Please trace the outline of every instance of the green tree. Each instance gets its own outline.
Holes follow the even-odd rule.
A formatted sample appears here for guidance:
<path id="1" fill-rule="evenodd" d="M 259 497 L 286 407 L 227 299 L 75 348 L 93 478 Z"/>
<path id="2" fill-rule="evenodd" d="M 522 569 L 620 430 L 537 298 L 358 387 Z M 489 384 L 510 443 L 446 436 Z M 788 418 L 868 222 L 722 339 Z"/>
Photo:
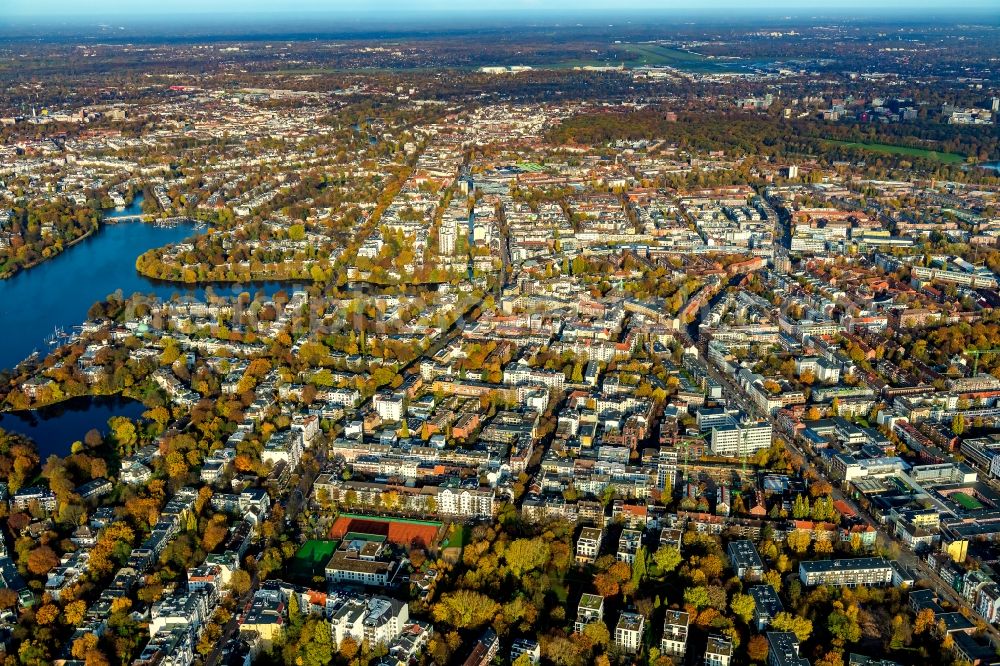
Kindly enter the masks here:
<path id="1" fill-rule="evenodd" d="M 661 572 L 666 573 L 673 571 L 682 561 L 682 557 L 679 549 L 673 546 L 662 546 L 653 554 L 653 559 L 657 567 Z"/>
<path id="2" fill-rule="evenodd" d="M 487 595 L 471 590 L 459 590 L 454 592 L 443 594 L 441 598 L 432 608 L 432 614 L 436 622 L 442 622 L 460 629 L 471 629 L 480 627 L 492 621 L 500 609 L 500 605 Z"/>
<path id="3" fill-rule="evenodd" d="M 295 661 L 296 666 L 327 666 L 332 660 L 336 649 L 334 645 L 330 623 L 325 620 L 317 618 L 310 618 L 303 627 L 297 646 L 298 657 Z"/>
<path id="4" fill-rule="evenodd" d="M 683 596 L 685 604 L 693 605 L 698 611 L 712 604 L 707 588 L 703 586 L 688 587 L 684 592 Z"/>
<path id="5" fill-rule="evenodd" d="M 788 631 L 794 633 L 800 642 L 807 641 L 812 632 L 813 626 L 811 621 L 806 618 L 802 617 L 786 612 L 779 612 L 772 621 L 772 626 L 779 631 Z"/>
<path id="6" fill-rule="evenodd" d="M 752 618 L 755 607 L 755 600 L 750 594 L 736 593 L 730 602 L 730 608 L 738 617 L 742 619 L 744 623 L 749 624 Z"/>
<path id="7" fill-rule="evenodd" d="M 122 451 L 130 454 L 137 441 L 137 432 L 134 424 L 129 418 L 122 416 L 113 416 L 108 421 L 112 436 Z"/>
<path id="8" fill-rule="evenodd" d="M 860 640 L 861 636 L 861 629 L 858 620 L 858 614 L 859 610 L 856 605 L 852 604 L 845 609 L 840 601 L 834 603 L 834 609 L 828 617 L 827 624 L 828 629 L 833 637 L 842 641 L 854 643 Z"/>
<path id="9" fill-rule="evenodd" d="M 640 546 L 636 552 L 635 559 L 632 565 L 632 576 L 631 581 L 636 590 L 647 575 L 647 554 L 645 548 Z"/>
<path id="10" fill-rule="evenodd" d="M 514 577 L 519 578 L 527 572 L 545 567 L 550 560 L 551 552 L 549 545 L 543 539 L 537 538 L 535 539 L 516 539 L 507 546 L 503 554 L 508 570 Z"/>

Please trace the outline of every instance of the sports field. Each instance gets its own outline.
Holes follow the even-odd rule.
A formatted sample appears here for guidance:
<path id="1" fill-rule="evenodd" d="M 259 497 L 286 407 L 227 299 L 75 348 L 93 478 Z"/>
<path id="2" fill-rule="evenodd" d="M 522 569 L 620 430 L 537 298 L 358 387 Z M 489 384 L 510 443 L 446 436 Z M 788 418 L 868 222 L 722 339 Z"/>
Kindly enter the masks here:
<path id="1" fill-rule="evenodd" d="M 857 148 L 878 153 L 933 159 L 948 164 L 956 164 L 965 162 L 965 157 L 956 153 L 940 152 L 927 149 L 887 144 L 855 142 L 831 139 L 823 139 L 827 142 L 848 147 Z"/>
<path id="2" fill-rule="evenodd" d="M 967 510 L 975 510 L 982 509 L 983 505 L 973 497 L 963 492 L 956 492 L 951 495 L 951 498 L 955 500 L 962 507 Z"/>
<path id="3" fill-rule="evenodd" d="M 330 559 L 339 542 L 335 540 L 309 540 L 304 543 L 295 554 L 292 565 L 292 574 L 297 577 L 310 579 L 316 575 L 321 575 L 326 564 Z"/>
<path id="4" fill-rule="evenodd" d="M 401 546 L 408 547 L 415 544 L 431 547 L 435 545 L 438 538 L 442 523 L 435 521 L 428 521 L 388 518 L 350 514 L 341 514 L 334 524 L 331 530 L 331 538 L 340 539 L 349 532 L 385 536 L 389 542 Z"/>

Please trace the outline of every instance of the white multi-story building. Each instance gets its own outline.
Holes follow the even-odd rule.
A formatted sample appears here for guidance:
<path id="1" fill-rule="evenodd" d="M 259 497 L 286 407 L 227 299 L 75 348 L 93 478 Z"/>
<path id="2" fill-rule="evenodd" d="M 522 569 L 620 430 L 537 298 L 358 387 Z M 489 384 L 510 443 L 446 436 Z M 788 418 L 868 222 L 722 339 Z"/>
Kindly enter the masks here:
<path id="1" fill-rule="evenodd" d="M 630 654 L 634 654 L 638 652 L 641 646 L 645 619 L 641 614 L 626 612 L 622 612 L 615 629 L 615 643 L 624 651 Z"/>
<path id="2" fill-rule="evenodd" d="M 380 418 L 384 421 L 395 422 L 399 421 L 402 417 L 404 413 L 404 407 L 405 397 L 403 393 L 397 392 L 379 392 L 373 399 L 373 405 Z"/>
<path id="3" fill-rule="evenodd" d="M 591 563 L 595 561 L 600 550 L 603 537 L 603 532 L 600 528 L 584 527 L 580 535 L 577 540 L 576 549 L 576 561 L 583 563 Z"/>
<path id="4" fill-rule="evenodd" d="M 631 564 L 635 562 L 636 555 L 641 545 L 642 532 L 634 529 L 624 529 L 619 540 L 617 556 L 618 560 Z"/>
<path id="5" fill-rule="evenodd" d="M 660 646 L 661 654 L 675 658 L 677 662 L 682 663 L 685 655 L 690 621 L 689 614 L 682 611 L 668 610 L 665 617 L 663 634 Z"/>
<path id="6" fill-rule="evenodd" d="M 526 654 L 532 664 L 539 664 L 541 659 L 539 642 L 524 638 L 519 638 L 514 640 L 511 646 L 510 659 L 512 663 L 518 659 L 522 654 Z"/>
<path id="7" fill-rule="evenodd" d="M 763 421 L 754 423 L 740 424 L 732 420 L 728 423 L 712 427 L 711 442 L 711 448 L 714 455 L 730 457 L 747 457 L 752 455 L 756 452 L 770 447 L 772 440 L 772 426 L 769 422 Z"/>
<path id="8" fill-rule="evenodd" d="M 727 637 L 719 635 L 710 635 L 708 641 L 704 655 L 704 662 L 705 666 L 729 666 L 732 656 L 733 648 L 731 640 Z"/>
<path id="9" fill-rule="evenodd" d="M 335 601 L 329 614 L 333 639 L 338 646 L 349 636 L 359 644 L 367 640 L 371 646 L 388 645 L 406 626 L 409 616 L 407 603 L 380 596 L 349 596 Z"/>
<path id="10" fill-rule="evenodd" d="M 800 562 L 800 580 L 805 586 L 826 585 L 852 587 L 885 585 L 892 582 L 892 567 L 888 561 L 879 557 L 864 558 L 843 559 Z"/>
<path id="11" fill-rule="evenodd" d="M 438 494 L 438 511 L 443 514 L 484 518 L 492 517 L 495 509 L 495 492 L 491 489 L 480 489 L 442 488 Z"/>
<path id="12" fill-rule="evenodd" d="M 454 221 L 446 218 L 442 222 L 438 234 L 439 245 L 438 250 L 439 254 L 446 256 L 450 256 L 454 254 L 455 250 L 457 235 L 457 227 Z"/>

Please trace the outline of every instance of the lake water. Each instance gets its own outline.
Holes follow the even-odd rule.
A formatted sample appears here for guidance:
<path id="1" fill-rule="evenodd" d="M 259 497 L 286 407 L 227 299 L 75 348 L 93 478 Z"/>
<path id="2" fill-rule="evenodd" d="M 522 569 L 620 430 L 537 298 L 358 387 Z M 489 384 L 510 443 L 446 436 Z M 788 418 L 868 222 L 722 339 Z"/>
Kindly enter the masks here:
<path id="1" fill-rule="evenodd" d="M 90 306 L 120 289 L 126 297 L 138 292 L 168 298 L 175 294 L 204 298 L 204 286 L 186 286 L 145 278 L 135 271 L 135 259 L 150 248 L 181 241 L 195 233 L 192 222 L 171 227 L 159 227 L 138 221 L 104 225 L 90 237 L 69 248 L 56 257 L 0 282 L 0 368 L 12 368 L 37 349 L 43 356 L 50 350 L 47 340 L 56 328 L 68 331 L 85 321 Z M 35 440 L 43 459 L 51 454 L 67 455 L 73 441 L 81 440 L 92 427 L 106 432 L 108 418 L 115 415 L 138 417 L 145 409 L 140 403 L 116 396 L 76 398 L 41 410 L 0 414 L 0 427 L 25 434 Z M 215 294 L 222 296 L 247 291 L 252 295 L 261 290 L 270 295 L 282 288 L 293 289 L 293 285 L 276 282 L 212 285 Z M 138 198 L 127 208 L 107 212 L 106 218 L 140 214 L 142 198 Z"/>
<path id="2" fill-rule="evenodd" d="M 142 253 L 152 248 L 181 241 L 195 233 L 193 223 L 183 223 L 173 227 L 159 227 L 138 221 L 104 225 L 91 236 L 51 259 L 0 282 L 0 368 L 12 368 L 37 349 L 43 356 L 50 350 L 47 341 L 57 327 L 66 331 L 86 320 L 88 311 L 93 304 L 120 289 L 126 297 L 136 293 L 155 294 L 163 298 L 178 294 L 201 298 L 205 288 L 148 279 L 135 271 L 135 260 Z M 270 294 L 281 288 L 293 288 L 288 284 L 267 282 L 211 286 L 217 295 L 238 294 L 244 290 L 254 294 L 259 288 Z M 141 196 L 128 207 L 108 212 L 105 219 L 141 213 Z"/>
<path id="3" fill-rule="evenodd" d="M 0 282 L 0 368 L 11 368 L 36 350 L 45 355 L 49 349 L 46 340 L 57 327 L 67 330 L 85 321 L 89 308 L 119 288 L 126 294 L 154 292 L 170 294 L 171 289 L 163 285 L 158 285 L 136 273 L 135 260 L 140 254 L 151 248 L 180 241 L 192 234 L 193 225 L 185 224 L 164 228 L 138 222 L 128 222 L 103 226 L 89 237 L 51 259 Z"/>
<path id="4" fill-rule="evenodd" d="M 0 428 L 29 436 L 35 443 L 43 463 L 48 456 L 54 454 L 61 456 L 69 455 L 73 441 L 82 441 L 88 430 L 95 429 L 106 435 L 108 429 L 107 422 L 110 417 L 118 415 L 137 419 L 146 409 L 140 402 L 117 396 L 74 397 L 59 404 L 37 410 L 5 413 L 0 414 Z"/>
<path id="5" fill-rule="evenodd" d="M 994 171 L 998 175 L 1000 175 L 1000 161 L 996 162 L 988 162 L 980 164 L 980 168 L 984 168 L 985 169 Z"/>

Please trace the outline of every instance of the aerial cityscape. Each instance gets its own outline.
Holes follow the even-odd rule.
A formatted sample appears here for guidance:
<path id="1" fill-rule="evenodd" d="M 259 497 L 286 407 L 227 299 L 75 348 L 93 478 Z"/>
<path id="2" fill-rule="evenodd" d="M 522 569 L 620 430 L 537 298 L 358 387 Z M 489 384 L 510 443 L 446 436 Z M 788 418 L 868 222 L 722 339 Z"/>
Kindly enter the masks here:
<path id="1" fill-rule="evenodd" d="M 294 9 L 257 0 L 6 3 L 0 17 L 0 666 L 508 666 L 1000 666 L 1000 10 L 990 1 L 768 3 L 514 0 L 459 7 L 442 2 L 303 2 Z"/>

